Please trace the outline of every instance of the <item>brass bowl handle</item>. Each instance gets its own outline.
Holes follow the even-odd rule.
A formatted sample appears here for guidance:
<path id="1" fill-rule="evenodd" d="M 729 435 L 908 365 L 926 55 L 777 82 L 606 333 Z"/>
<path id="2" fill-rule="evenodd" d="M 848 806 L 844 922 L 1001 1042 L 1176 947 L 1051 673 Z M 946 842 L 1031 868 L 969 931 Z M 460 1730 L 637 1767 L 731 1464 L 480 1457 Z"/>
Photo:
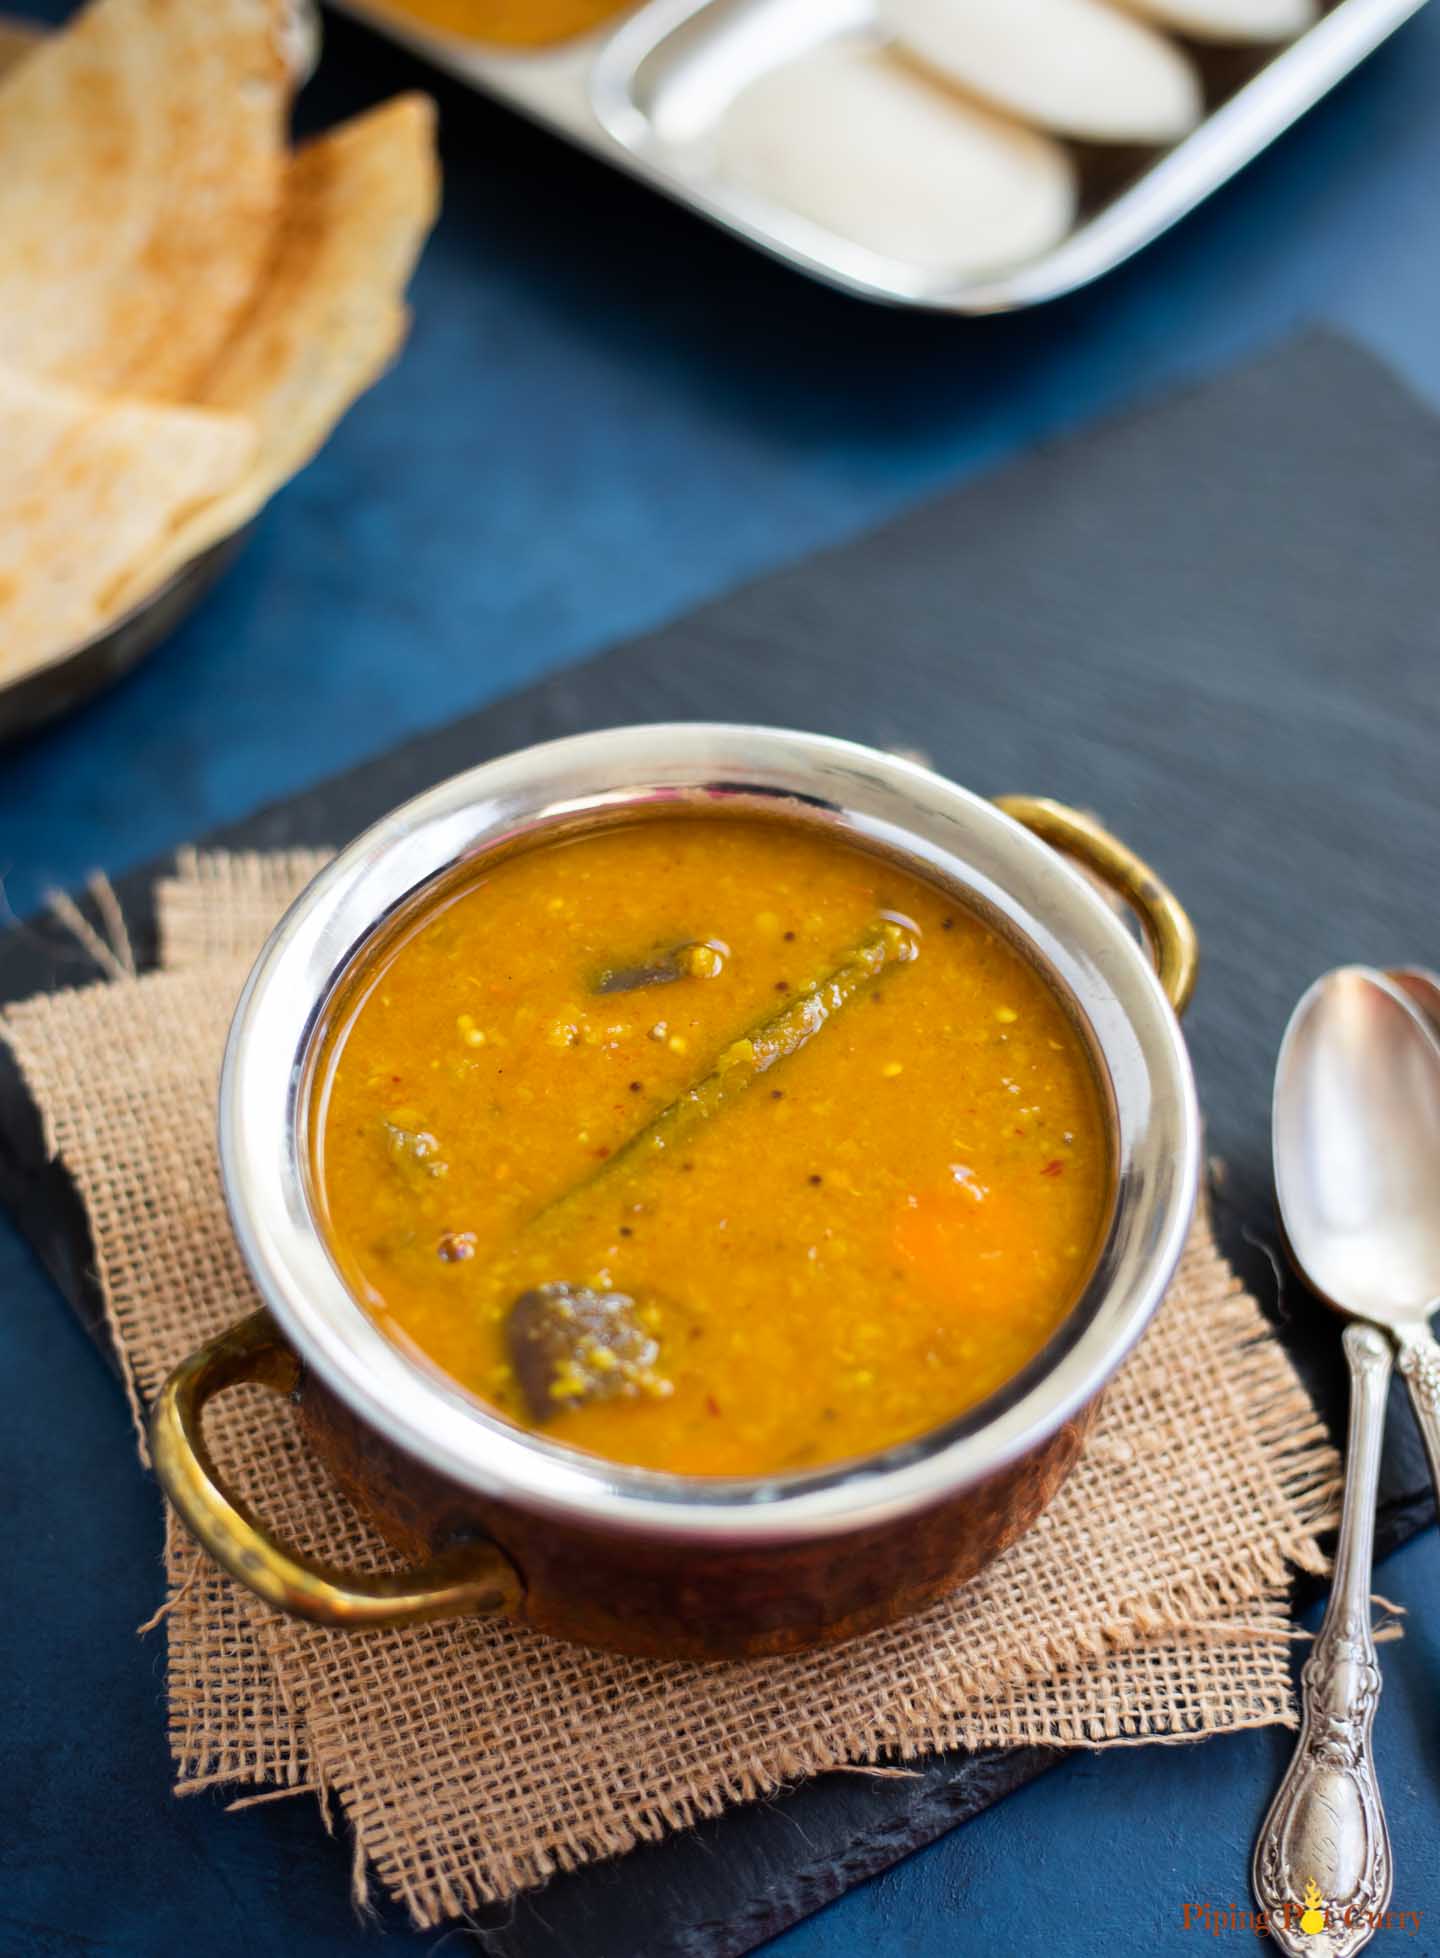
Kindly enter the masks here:
<path id="1" fill-rule="evenodd" d="M 1200 957 L 1195 929 L 1181 904 L 1146 864 L 1091 816 L 1049 799 L 1016 795 L 996 797 L 997 807 L 1051 846 L 1074 858 L 1118 895 L 1138 917 L 1162 988 L 1177 1015 L 1183 1013 L 1193 993 Z"/>
<path id="2" fill-rule="evenodd" d="M 239 1383 L 257 1383 L 286 1396 L 298 1385 L 299 1364 L 265 1311 L 258 1311 L 197 1349 L 166 1379 L 151 1413 L 151 1453 L 162 1487 L 191 1534 L 222 1567 L 272 1607 L 319 1624 L 360 1629 L 440 1619 L 471 1613 L 494 1615 L 514 1610 L 524 1590 L 513 1564 L 495 1544 L 483 1539 L 456 1544 L 420 1568 L 392 1573 L 346 1573 L 281 1545 L 222 1483 L 203 1433 L 203 1411 L 213 1395 Z"/>

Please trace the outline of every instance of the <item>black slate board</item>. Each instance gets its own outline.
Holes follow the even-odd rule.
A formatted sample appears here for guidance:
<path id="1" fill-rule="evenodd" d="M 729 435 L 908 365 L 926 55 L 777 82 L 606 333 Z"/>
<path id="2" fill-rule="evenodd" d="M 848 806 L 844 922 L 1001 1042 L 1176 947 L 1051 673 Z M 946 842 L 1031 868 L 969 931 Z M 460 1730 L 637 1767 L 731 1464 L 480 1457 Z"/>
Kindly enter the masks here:
<path id="1" fill-rule="evenodd" d="M 1388 373 L 1347 344 L 1316 333 L 1225 379 L 1036 454 L 852 544 L 772 576 L 689 617 L 208 838 L 255 848 L 340 842 L 405 796 L 490 754 L 584 728 L 681 717 L 765 720 L 925 750 L 939 768 L 983 793 L 1026 789 L 1097 808 L 1167 876 L 1194 912 L 1206 965 L 1188 1025 L 1219 1175 L 1216 1218 L 1225 1248 L 1271 1311 L 1333 1427 L 1344 1411 L 1336 1325 L 1272 1266 L 1267 1104 L 1274 1053 L 1293 999 L 1320 970 L 1348 959 L 1440 964 L 1440 925 L 1431 906 L 1440 854 L 1434 763 L 1440 748 L 1439 424 Z M 1030 1750 L 939 1757 L 911 1782 L 836 1774 L 548 1886 L 541 1899 L 496 1914 L 483 1944 L 503 1958 L 733 1958 L 1040 1772 L 1053 1755 Z M 62 1172 L 44 1162 L 37 1124 L 10 1066 L 0 1056 L 0 1189 L 68 1297 L 95 1324 L 86 1223 Z M 0 1001 L 90 979 L 94 971 L 66 934 L 43 920 L 0 935 Z M 1423 1455 L 1406 1406 L 1392 1402 L 1378 1536 L 1383 1553 L 1433 1515 Z M 150 865 L 118 885 L 143 960 L 153 951 Z"/>

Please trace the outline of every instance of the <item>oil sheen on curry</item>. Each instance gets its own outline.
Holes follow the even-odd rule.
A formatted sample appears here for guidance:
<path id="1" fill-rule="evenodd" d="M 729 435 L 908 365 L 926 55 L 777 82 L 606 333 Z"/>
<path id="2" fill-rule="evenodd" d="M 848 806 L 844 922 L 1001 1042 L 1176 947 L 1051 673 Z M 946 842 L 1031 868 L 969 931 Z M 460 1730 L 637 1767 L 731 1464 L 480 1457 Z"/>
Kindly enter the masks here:
<path id="1" fill-rule="evenodd" d="M 1000 1388 L 1045 1345 L 1087 1279 L 1110 1203 L 1112 1169 L 1099 1089 L 1083 1039 L 1036 967 L 946 892 L 824 833 L 765 819 L 673 816 L 596 831 L 495 860 L 380 953 L 348 989 L 327 1042 L 313 1105 L 316 1176 L 332 1250 L 349 1282 L 389 1333 L 516 1424 L 619 1462 L 688 1475 L 756 1475 L 801 1470 L 879 1450 L 945 1423 Z"/>

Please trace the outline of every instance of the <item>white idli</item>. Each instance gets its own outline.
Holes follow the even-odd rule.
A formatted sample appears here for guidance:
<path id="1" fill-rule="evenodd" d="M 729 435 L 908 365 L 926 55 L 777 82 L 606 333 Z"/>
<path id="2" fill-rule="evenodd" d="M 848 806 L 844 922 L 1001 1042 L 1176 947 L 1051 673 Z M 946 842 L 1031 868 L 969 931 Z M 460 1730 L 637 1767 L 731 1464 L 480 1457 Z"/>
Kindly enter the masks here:
<path id="1" fill-rule="evenodd" d="M 1098 141 L 1153 144 L 1173 142 L 1193 128 L 1203 110 L 1199 81 L 1192 63 L 1173 42 L 1102 0 L 880 0 L 879 17 L 906 53 L 942 77 L 1026 121 L 1066 136 Z"/>
<path id="2" fill-rule="evenodd" d="M 1198 40 L 1235 44 L 1287 41 L 1310 28 L 1320 16 L 1319 0 L 1117 0 L 1119 4 Z"/>
<path id="3" fill-rule="evenodd" d="M 715 168 L 726 181 L 879 255 L 960 278 L 985 276 L 1038 255 L 1061 241 L 1073 222 L 1076 192 L 1073 162 L 1057 143 L 970 103 L 881 50 L 855 40 L 833 43 L 767 72 L 738 93 L 722 119 L 716 136 Z"/>

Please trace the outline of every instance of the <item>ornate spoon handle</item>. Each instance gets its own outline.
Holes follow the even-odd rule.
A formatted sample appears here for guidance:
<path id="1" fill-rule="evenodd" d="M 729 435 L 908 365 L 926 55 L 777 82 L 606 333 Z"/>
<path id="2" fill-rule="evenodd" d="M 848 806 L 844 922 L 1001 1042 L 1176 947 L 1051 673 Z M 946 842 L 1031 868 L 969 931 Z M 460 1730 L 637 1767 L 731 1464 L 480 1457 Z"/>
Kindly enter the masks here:
<path id="1" fill-rule="evenodd" d="M 1375 1329 L 1353 1323 L 1343 1334 L 1351 1387 L 1345 1490 L 1331 1597 L 1320 1632 L 1302 1672 L 1302 1726 L 1295 1754 L 1258 1837 L 1253 1863 L 1252 1884 L 1277 1946 L 1295 1958 L 1347 1958 L 1368 1942 L 1389 1901 L 1392 1879 L 1390 1846 L 1371 1751 L 1371 1731 L 1381 1683 L 1372 1634 L 1369 1596 L 1375 1507 L 1384 1413 L 1392 1363 L 1390 1343 Z"/>
<path id="2" fill-rule="evenodd" d="M 1427 1325 L 1402 1325 L 1395 1329 L 1399 1370 L 1409 1389 L 1413 1408 L 1429 1460 L 1438 1504 L 1440 1500 L 1440 1344 L 1431 1334 Z"/>

